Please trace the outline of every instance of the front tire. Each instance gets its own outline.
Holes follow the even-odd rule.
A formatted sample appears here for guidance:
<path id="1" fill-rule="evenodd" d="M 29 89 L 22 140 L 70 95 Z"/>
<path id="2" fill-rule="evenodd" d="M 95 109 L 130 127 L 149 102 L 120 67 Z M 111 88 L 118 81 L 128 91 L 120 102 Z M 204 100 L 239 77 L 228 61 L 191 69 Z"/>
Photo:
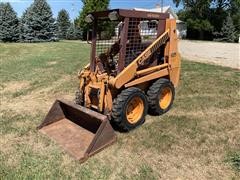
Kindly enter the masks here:
<path id="1" fill-rule="evenodd" d="M 165 113 L 170 110 L 171 107 L 173 103 L 175 95 L 175 89 L 172 83 L 172 82 L 167 79 L 163 78 L 160 78 L 152 84 L 147 92 L 148 101 L 149 109 L 149 114 L 154 115 L 160 115 Z"/>
<path id="2" fill-rule="evenodd" d="M 121 130 L 125 131 L 129 131 L 144 123 L 148 108 L 147 101 L 147 99 L 144 93 L 140 89 L 135 87 L 131 87 L 122 91 L 114 100 L 113 105 L 112 116 L 112 120 L 115 125 Z"/>

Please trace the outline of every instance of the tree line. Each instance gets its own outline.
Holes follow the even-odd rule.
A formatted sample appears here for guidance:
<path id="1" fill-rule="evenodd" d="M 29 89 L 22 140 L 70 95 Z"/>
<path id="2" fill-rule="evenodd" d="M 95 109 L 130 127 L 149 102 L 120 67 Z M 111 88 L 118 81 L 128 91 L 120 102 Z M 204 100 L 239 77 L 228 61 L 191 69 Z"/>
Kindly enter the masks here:
<path id="1" fill-rule="evenodd" d="M 222 41 L 233 42 L 237 42 L 240 34 L 240 0 L 173 0 L 178 7 L 181 4 L 184 8 L 178 12 L 179 19 L 187 23 L 187 38 L 192 39 L 209 40 Z"/>
<path id="2" fill-rule="evenodd" d="M 56 19 L 53 18 L 53 14 L 51 9 L 49 5 L 46 0 L 35 0 L 24 12 L 20 19 L 18 18 L 16 13 L 9 2 L 5 3 L 1 2 L 0 5 L 0 41 L 7 42 L 36 42 L 57 41 L 60 39 L 68 39 L 72 40 L 81 38 L 81 32 L 79 28 L 72 23 L 71 24 L 70 18 L 68 12 L 64 9 L 60 10 Z"/>
<path id="3" fill-rule="evenodd" d="M 59 12 L 56 21 L 53 17 L 51 9 L 46 0 L 34 0 L 34 2 L 26 9 L 21 18 L 18 18 L 16 13 L 11 6 L 10 3 L 0 3 L 0 41 L 7 42 L 31 42 L 54 41 L 61 39 L 82 39 L 86 40 L 87 34 L 91 27 L 85 21 L 86 15 L 91 12 L 105 10 L 109 8 L 109 0 L 82 0 L 83 4 L 83 8 L 77 18 L 71 23 L 68 12 L 63 9 Z M 240 34 L 240 0 L 173 0 L 177 7 L 182 3 L 183 9 L 178 12 L 179 19 L 187 23 L 187 38 L 190 39 L 211 40 L 231 42 L 237 42 Z M 98 28 L 103 29 L 109 26 L 105 24 L 99 24 Z"/>

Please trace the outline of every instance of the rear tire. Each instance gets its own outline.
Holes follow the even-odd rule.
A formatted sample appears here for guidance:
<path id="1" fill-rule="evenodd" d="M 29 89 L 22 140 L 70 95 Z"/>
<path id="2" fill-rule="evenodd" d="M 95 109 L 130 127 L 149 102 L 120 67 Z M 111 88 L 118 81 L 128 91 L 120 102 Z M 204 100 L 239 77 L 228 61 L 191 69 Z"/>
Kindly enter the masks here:
<path id="1" fill-rule="evenodd" d="M 148 101 L 149 109 L 149 114 L 154 115 L 160 115 L 165 113 L 171 109 L 174 99 L 175 95 L 175 89 L 172 83 L 172 82 L 167 79 L 163 78 L 162 78 L 160 79 L 159 79 L 152 84 L 147 92 Z"/>
<path id="2" fill-rule="evenodd" d="M 129 131 L 144 123 L 148 108 L 147 101 L 147 99 L 143 91 L 142 92 L 139 88 L 133 87 L 132 87 L 122 91 L 114 100 L 113 103 L 112 117 L 112 121 L 116 127 L 123 131 Z"/>

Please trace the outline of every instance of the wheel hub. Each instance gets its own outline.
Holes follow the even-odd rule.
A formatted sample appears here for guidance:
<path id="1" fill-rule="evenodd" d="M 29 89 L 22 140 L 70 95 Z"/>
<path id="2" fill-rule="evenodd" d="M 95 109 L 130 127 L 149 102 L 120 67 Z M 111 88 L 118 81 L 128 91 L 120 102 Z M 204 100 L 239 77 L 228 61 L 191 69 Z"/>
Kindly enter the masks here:
<path id="1" fill-rule="evenodd" d="M 139 121 L 142 116 L 142 115 L 144 111 L 144 104 L 143 100 L 139 97 L 135 97 L 131 99 L 128 104 L 126 110 L 126 116 L 129 123 L 134 124 Z"/>
<path id="2" fill-rule="evenodd" d="M 162 109 L 166 109 L 170 104 L 172 99 L 172 92 L 170 88 L 169 87 L 165 87 L 162 91 L 160 95 L 159 104 Z"/>

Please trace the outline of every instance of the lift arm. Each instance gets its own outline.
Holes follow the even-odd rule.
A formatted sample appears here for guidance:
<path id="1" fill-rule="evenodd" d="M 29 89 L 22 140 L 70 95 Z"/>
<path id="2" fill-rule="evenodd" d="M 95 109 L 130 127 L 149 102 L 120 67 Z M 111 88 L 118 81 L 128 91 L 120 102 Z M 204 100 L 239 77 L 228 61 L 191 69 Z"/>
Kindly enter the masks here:
<path id="1" fill-rule="evenodd" d="M 118 89 L 122 87 L 123 85 L 127 83 L 135 77 L 138 67 L 144 63 L 152 54 L 158 50 L 160 46 L 166 43 L 169 38 L 169 29 L 168 29 L 160 36 L 148 47 L 132 62 L 120 73 L 114 78 L 110 80 L 110 84 L 114 87 Z"/>

